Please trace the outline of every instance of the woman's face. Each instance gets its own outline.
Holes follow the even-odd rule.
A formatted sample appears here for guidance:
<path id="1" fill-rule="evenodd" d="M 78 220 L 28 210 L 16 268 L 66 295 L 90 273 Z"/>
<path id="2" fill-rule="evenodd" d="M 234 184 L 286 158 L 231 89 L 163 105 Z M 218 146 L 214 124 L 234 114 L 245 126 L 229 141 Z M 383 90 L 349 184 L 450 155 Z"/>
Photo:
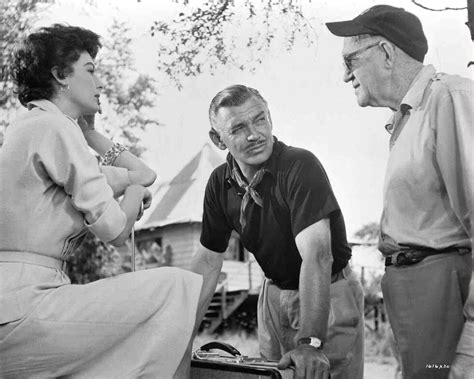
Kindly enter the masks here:
<path id="1" fill-rule="evenodd" d="M 78 60 L 72 64 L 72 71 L 66 75 L 65 80 L 68 86 L 65 90 L 61 92 L 67 98 L 69 106 L 69 115 L 74 118 L 84 115 L 90 115 L 100 111 L 100 102 L 99 98 L 101 89 L 103 88 L 103 84 L 95 74 L 95 64 L 88 52 L 82 52 Z"/>

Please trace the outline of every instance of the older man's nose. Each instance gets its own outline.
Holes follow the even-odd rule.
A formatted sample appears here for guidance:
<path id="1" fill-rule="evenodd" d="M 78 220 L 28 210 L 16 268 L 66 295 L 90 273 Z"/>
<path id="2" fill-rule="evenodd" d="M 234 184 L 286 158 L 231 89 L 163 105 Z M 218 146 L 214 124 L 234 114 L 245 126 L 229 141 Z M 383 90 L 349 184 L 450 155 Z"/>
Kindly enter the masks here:
<path id="1" fill-rule="evenodd" d="M 344 66 L 343 77 L 343 81 L 347 83 L 353 79 L 353 75 L 352 71 L 351 71 L 345 67 Z"/>

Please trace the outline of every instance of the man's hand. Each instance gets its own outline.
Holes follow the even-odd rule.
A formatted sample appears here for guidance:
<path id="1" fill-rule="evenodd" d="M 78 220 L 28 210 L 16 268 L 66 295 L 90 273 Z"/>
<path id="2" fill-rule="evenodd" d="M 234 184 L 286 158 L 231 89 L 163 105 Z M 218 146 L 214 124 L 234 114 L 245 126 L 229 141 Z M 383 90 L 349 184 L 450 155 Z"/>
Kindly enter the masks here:
<path id="1" fill-rule="evenodd" d="M 84 133 L 90 130 L 94 130 L 95 124 L 95 115 L 91 114 L 93 115 L 88 115 L 80 116 L 77 121 L 83 133 Z"/>
<path id="2" fill-rule="evenodd" d="M 465 354 L 461 354 L 457 353 L 454 360 L 450 366 L 449 379 L 471 379 L 474 372 L 474 357 Z"/>
<path id="3" fill-rule="evenodd" d="M 329 368 L 330 366 L 329 361 L 322 351 L 310 345 L 303 344 L 286 353 L 281 359 L 278 364 L 278 369 L 286 369 L 292 362 L 295 367 L 295 379 L 329 379 Z"/>

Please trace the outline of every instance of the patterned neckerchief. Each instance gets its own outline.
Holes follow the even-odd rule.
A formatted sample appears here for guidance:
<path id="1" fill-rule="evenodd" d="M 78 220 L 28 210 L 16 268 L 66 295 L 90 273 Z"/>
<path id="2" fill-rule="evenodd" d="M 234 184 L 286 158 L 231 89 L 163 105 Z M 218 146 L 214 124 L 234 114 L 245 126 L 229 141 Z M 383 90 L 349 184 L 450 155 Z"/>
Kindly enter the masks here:
<path id="1" fill-rule="evenodd" d="M 246 179 L 242 173 L 237 163 L 233 157 L 229 153 L 227 157 L 227 162 L 229 166 L 231 174 L 231 178 L 236 182 L 238 186 L 244 190 L 245 192 L 242 199 L 240 210 L 240 215 L 239 219 L 243 233 L 246 223 L 245 210 L 251 198 L 258 206 L 263 207 L 263 199 L 261 195 L 256 191 L 256 188 L 263 178 L 267 170 L 264 166 L 257 171 L 250 182 L 249 184 Z"/>

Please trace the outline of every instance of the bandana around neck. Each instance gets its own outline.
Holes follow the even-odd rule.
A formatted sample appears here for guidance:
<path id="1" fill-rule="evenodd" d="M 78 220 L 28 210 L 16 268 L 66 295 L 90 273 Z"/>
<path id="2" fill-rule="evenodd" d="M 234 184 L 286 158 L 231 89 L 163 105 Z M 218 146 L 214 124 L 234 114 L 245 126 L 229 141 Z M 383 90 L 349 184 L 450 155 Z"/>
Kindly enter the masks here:
<path id="1" fill-rule="evenodd" d="M 265 166 L 259 169 L 255 174 L 249 183 L 242 173 L 237 163 L 233 157 L 229 154 L 227 158 L 227 162 L 229 166 L 231 173 L 231 178 L 237 183 L 239 187 L 245 190 L 242 200 L 240 210 L 240 215 L 239 220 L 243 232 L 246 225 L 245 210 L 251 199 L 255 202 L 258 206 L 263 207 L 263 199 L 261 195 L 255 189 L 262 180 L 264 176 L 266 171 Z"/>

